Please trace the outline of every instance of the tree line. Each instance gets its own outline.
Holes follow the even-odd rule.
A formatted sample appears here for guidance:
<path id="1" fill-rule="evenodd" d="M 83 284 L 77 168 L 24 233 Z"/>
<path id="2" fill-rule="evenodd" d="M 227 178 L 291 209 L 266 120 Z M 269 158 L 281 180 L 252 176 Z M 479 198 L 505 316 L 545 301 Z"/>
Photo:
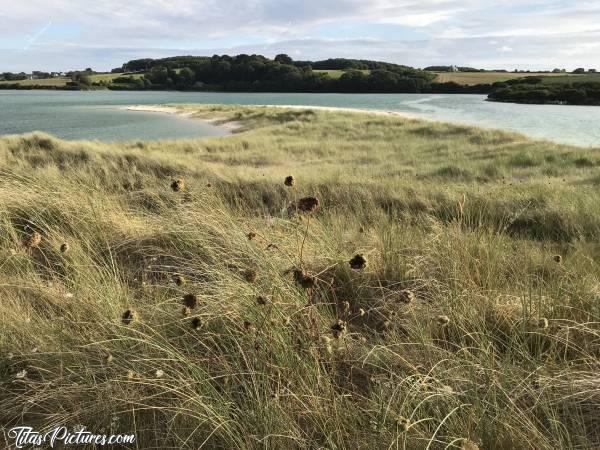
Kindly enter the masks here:
<path id="1" fill-rule="evenodd" d="M 435 74 L 403 65 L 375 61 L 337 58 L 314 62 L 308 61 L 295 61 L 287 55 L 281 54 L 272 59 L 259 55 L 237 55 L 237 56 L 219 55 L 208 57 L 181 56 L 161 59 L 140 59 L 127 62 L 118 70 L 126 72 L 145 72 L 143 77 L 120 77 L 112 82 L 111 89 L 157 89 L 274 92 L 320 92 L 365 93 L 487 93 L 493 89 L 493 85 L 466 86 L 455 83 L 435 83 Z M 319 70 L 341 70 L 345 72 L 338 78 L 331 77 Z"/>
<path id="2" fill-rule="evenodd" d="M 520 103 L 535 104 L 560 104 L 583 105 L 600 105 L 600 82 L 589 81 L 557 83 L 543 83 L 542 78 L 532 77 L 521 80 L 515 80 L 511 83 L 506 83 L 488 95 L 488 99 L 492 101 Z"/>

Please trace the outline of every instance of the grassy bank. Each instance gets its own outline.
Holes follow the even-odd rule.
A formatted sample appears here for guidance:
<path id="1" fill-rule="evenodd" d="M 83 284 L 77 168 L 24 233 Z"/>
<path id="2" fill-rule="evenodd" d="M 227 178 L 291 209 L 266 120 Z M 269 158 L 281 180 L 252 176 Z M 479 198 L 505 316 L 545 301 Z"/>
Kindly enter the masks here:
<path id="1" fill-rule="evenodd" d="M 600 444 L 599 316 L 600 158 L 598 151 L 530 140 L 516 134 L 381 116 L 254 107 L 188 105 L 197 115 L 241 122 L 245 127 L 231 137 L 167 142 L 65 142 L 43 134 L 0 138 L 0 423 L 7 429 L 20 423 L 39 428 L 83 424 L 93 432 L 136 433 L 139 448 L 291 448 L 514 449 L 597 448 Z M 297 209 L 304 197 L 317 197 L 320 206 L 310 213 Z"/>
<path id="2" fill-rule="evenodd" d="M 563 79 L 581 78 L 583 80 L 587 75 L 574 75 L 566 73 L 536 72 L 525 73 L 521 72 L 513 73 L 515 72 L 438 72 L 436 82 L 454 82 L 463 85 L 472 85 L 501 82 L 528 77 L 544 77 L 545 82 L 552 83 L 561 83 Z M 590 78 L 596 75 L 589 75 Z"/>

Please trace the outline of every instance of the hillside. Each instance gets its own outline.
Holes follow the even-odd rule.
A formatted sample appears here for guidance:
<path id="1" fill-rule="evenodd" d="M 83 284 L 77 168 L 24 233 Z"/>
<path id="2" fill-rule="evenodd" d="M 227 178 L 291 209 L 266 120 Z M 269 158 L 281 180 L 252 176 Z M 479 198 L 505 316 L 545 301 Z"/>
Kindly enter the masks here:
<path id="1" fill-rule="evenodd" d="M 198 116 L 240 121 L 244 127 L 231 137 L 163 142 L 65 142 L 41 133 L 0 138 L 0 315 L 0 421 L 8 428 L 21 423 L 42 430 L 57 424 L 84 424 L 91 430 L 136 433 L 138 448 L 295 448 L 517 449 L 598 448 L 600 444 L 600 386 L 598 380 L 600 348 L 600 212 L 597 150 L 533 141 L 516 134 L 380 115 L 235 106 L 187 105 Z"/>

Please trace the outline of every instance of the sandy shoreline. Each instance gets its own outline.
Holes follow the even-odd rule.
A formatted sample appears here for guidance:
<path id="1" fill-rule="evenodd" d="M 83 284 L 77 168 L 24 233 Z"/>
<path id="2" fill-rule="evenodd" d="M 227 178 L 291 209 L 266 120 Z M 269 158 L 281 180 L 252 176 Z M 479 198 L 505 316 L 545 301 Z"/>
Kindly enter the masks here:
<path id="1" fill-rule="evenodd" d="M 202 121 L 206 123 L 226 129 L 231 132 L 242 127 L 240 123 L 235 121 L 231 121 L 221 118 L 216 118 L 196 117 L 194 111 L 187 111 L 176 107 L 157 105 L 132 105 L 122 108 L 131 111 L 152 112 L 168 114 L 175 114 L 184 117 Z"/>
<path id="2" fill-rule="evenodd" d="M 359 108 L 332 107 L 328 106 L 292 105 L 281 105 L 265 104 L 263 105 L 246 105 L 248 106 L 278 108 L 323 111 L 342 112 L 366 114 L 400 118 L 422 120 L 434 120 L 421 115 L 405 112 Z M 234 130 L 241 127 L 240 122 L 229 122 L 221 118 L 216 118 L 196 117 L 194 111 L 186 111 L 176 107 L 159 105 L 132 105 L 124 108 L 131 111 L 155 112 L 160 113 L 175 114 L 204 121 L 211 124 L 221 126 L 230 130 Z"/>

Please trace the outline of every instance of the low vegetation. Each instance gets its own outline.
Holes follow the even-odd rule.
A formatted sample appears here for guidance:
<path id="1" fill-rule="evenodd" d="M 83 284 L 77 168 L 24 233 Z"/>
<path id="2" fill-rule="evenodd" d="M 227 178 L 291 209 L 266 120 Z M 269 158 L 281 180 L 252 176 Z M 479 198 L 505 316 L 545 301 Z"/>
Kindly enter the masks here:
<path id="1" fill-rule="evenodd" d="M 59 424 L 85 424 L 89 430 L 136 434 L 138 448 L 216 448 L 591 449 L 600 447 L 600 267 L 599 156 L 597 150 L 533 141 L 517 134 L 378 115 L 256 107 L 185 105 L 199 116 L 239 121 L 244 127 L 230 137 L 162 142 L 66 142 L 41 133 L 0 138 L 0 315 L 0 421 L 8 428 L 19 423 L 45 430 Z"/>
<path id="2" fill-rule="evenodd" d="M 600 75 L 573 75 L 554 79 L 546 78 L 528 78 L 515 81 L 499 87 L 488 96 L 489 100 L 507 102 L 541 104 L 599 105 L 600 105 Z"/>

